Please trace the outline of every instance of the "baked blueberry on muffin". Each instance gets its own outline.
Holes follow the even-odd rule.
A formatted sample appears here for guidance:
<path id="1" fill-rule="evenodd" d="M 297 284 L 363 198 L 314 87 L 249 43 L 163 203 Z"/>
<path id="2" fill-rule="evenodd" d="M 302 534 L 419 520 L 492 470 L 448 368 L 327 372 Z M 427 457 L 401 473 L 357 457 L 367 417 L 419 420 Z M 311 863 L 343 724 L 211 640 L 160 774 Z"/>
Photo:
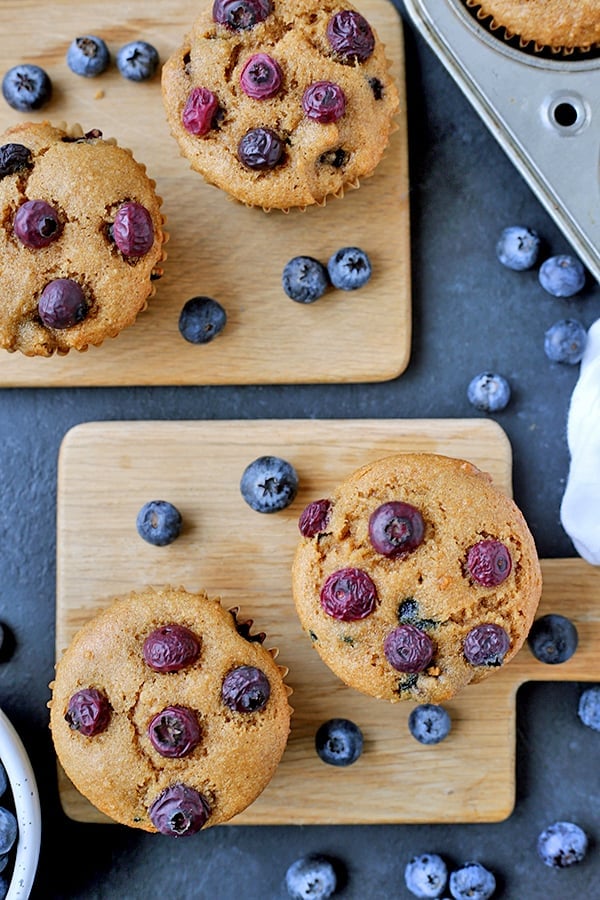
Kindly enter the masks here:
<path id="1" fill-rule="evenodd" d="M 492 30 L 502 29 L 506 38 L 518 37 L 522 46 L 533 44 L 537 50 L 545 48 L 558 52 L 571 52 L 575 50 L 588 50 L 600 43 L 600 0 L 514 0 L 465 0 L 467 6 L 476 11 L 478 17 Z"/>
<path id="2" fill-rule="evenodd" d="M 216 0 L 199 16 L 181 45 L 162 68 L 163 98 L 169 125 L 183 155 L 206 180 L 247 205 L 279 210 L 324 203 L 329 195 L 341 196 L 346 187 L 357 187 L 360 179 L 372 174 L 387 146 L 399 102 L 398 93 L 390 74 L 382 43 L 365 17 L 343 0 Z"/>
<path id="3" fill-rule="evenodd" d="M 228 820 L 251 804 L 271 780 L 286 746 L 290 724 L 289 689 L 284 682 L 285 671 L 274 662 L 275 653 L 261 646 L 266 635 L 251 633 L 252 622 L 237 622 L 236 610 L 226 611 L 217 600 L 175 588 L 150 589 L 120 599 L 98 614 L 77 633 L 57 665 L 52 690 L 50 726 L 58 759 L 76 788 L 100 810 L 122 824 L 174 836 L 186 836 Z"/>
<path id="4" fill-rule="evenodd" d="M 314 501 L 305 508 L 299 520 L 301 538 L 293 563 L 293 588 L 295 604 L 303 626 L 325 663 L 347 684 L 367 694 L 392 701 L 404 699 L 436 703 L 450 698 L 468 684 L 478 682 L 508 662 L 524 643 L 541 595 L 541 573 L 534 542 L 524 519 L 514 502 L 495 488 L 489 477 L 467 461 L 434 454 L 406 454 L 383 458 L 358 470 L 340 484 L 330 497 Z"/>
<path id="5" fill-rule="evenodd" d="M 68 131 L 45 122 L 17 124 L 0 136 L 0 347 L 30 356 L 49 356 L 98 345 L 133 323 L 155 289 L 153 280 L 160 275 L 165 235 L 155 183 L 127 149 L 121 148 L 95 130 L 84 134 L 78 126 Z"/>

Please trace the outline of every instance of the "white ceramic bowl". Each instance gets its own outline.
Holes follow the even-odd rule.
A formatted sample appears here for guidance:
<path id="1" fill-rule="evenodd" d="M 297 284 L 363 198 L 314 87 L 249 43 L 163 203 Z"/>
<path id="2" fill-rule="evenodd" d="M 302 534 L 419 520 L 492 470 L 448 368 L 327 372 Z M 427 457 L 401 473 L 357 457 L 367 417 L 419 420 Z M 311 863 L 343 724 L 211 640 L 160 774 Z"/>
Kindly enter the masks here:
<path id="1" fill-rule="evenodd" d="M 18 734 L 7 716 L 0 709 L 0 759 L 6 771 L 13 798 L 19 828 L 13 872 L 6 900 L 27 900 L 32 888 L 38 864 L 41 838 L 41 816 L 39 798 L 35 777 L 27 754 Z M 4 798 L 0 798 L 0 805 L 5 802 Z M 15 855 L 15 847 L 10 853 Z"/>

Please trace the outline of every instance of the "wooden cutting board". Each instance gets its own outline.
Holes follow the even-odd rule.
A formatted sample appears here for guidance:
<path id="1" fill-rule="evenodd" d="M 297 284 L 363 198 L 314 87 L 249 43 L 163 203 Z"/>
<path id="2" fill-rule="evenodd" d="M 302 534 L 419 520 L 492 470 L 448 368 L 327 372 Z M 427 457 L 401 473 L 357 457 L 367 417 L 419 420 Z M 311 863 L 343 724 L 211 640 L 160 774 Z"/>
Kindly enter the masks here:
<path id="1" fill-rule="evenodd" d="M 408 733 L 407 718 L 413 704 L 379 702 L 344 686 L 323 664 L 298 623 L 291 596 L 290 567 L 298 538 L 297 517 L 308 501 L 327 495 L 343 477 L 364 463 L 392 453 L 417 449 L 467 458 L 491 473 L 498 487 L 511 494 L 511 449 L 505 433 L 490 419 L 459 420 L 214 421 L 200 422 L 104 422 L 79 425 L 66 435 L 60 454 L 58 478 L 56 647 L 59 657 L 77 629 L 115 596 L 145 585 L 175 583 L 221 596 L 224 607 L 236 606 L 268 635 L 267 645 L 280 648 L 279 662 L 288 667 L 294 713 L 289 744 L 275 778 L 257 801 L 234 821 L 241 824 L 319 824 L 499 821 L 510 815 L 515 797 L 516 690 L 526 680 L 583 680 L 600 678 L 597 648 L 600 644 L 599 573 L 580 559 L 543 561 L 545 585 L 540 612 L 560 612 L 573 620 L 579 630 L 580 646 L 571 661 L 557 667 L 540 664 L 525 647 L 508 667 L 446 704 L 454 723 L 450 736 L 439 745 L 424 747 Z M 297 498 L 288 509 L 269 516 L 253 512 L 240 497 L 239 482 L 244 466 L 263 453 L 283 456 L 297 468 L 301 484 Z M 348 769 L 335 769 L 321 762 L 314 750 L 314 732 L 325 719 L 340 716 L 355 720 L 365 734 L 363 756 Z M 160 498 L 172 501 L 182 512 L 185 528 L 176 542 L 162 549 L 147 545 L 136 535 L 135 518 L 144 501 Z M 81 797 L 61 771 L 60 792 L 66 814 L 79 821 L 110 821 Z M 489 780 L 495 790 L 480 789 Z"/>
<path id="2" fill-rule="evenodd" d="M 115 67 L 91 80 L 72 74 L 64 59 L 70 42 L 81 33 L 102 36 L 113 55 L 126 42 L 141 38 L 155 45 L 163 62 L 178 47 L 200 8 L 197 0 L 179 0 L 150 4 L 142 0 L 105 0 L 100 4 L 73 3 L 69 0 L 3 0 L 0 50 L 3 72 L 24 60 L 44 66 L 54 83 L 54 98 L 44 110 L 26 115 L 12 110 L 0 96 L 0 132 L 24 119 L 79 122 L 86 131 L 95 127 L 132 150 L 158 184 L 170 238 L 164 276 L 157 284 L 157 293 L 134 327 L 99 348 L 61 358 L 33 359 L 0 351 L 0 386 L 37 386 L 219 384 L 383 381 L 403 373 L 410 355 L 411 317 L 408 179 L 402 23 L 390 0 L 358 0 L 357 5 L 384 40 L 401 96 L 401 109 L 388 151 L 374 176 L 340 200 L 289 215 L 246 208 L 204 182 L 181 157 L 165 121 L 158 76 L 149 83 L 133 83 L 122 78 Z M 325 262 L 334 251 L 349 244 L 363 247 L 372 259 L 374 273 L 368 285 L 356 292 L 331 291 L 312 305 L 292 302 L 281 289 L 281 273 L 286 262 L 295 255 L 311 255 Z M 190 345 L 178 334 L 178 315 L 185 301 L 196 295 L 210 295 L 224 306 L 229 317 L 225 332 L 205 346 Z"/>

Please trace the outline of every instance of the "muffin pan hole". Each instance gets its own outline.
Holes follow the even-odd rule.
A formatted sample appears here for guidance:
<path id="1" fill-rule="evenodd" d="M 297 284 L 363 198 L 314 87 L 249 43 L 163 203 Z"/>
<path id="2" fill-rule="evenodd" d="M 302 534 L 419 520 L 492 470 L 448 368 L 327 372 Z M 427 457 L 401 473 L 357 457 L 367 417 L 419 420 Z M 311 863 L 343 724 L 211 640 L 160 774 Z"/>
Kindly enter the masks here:
<path id="1" fill-rule="evenodd" d="M 589 107 L 583 97 L 576 93 L 565 94 L 561 93 L 550 97 L 543 105 L 542 110 L 544 118 L 558 134 L 573 135 L 579 132 L 589 123 L 590 115 Z"/>

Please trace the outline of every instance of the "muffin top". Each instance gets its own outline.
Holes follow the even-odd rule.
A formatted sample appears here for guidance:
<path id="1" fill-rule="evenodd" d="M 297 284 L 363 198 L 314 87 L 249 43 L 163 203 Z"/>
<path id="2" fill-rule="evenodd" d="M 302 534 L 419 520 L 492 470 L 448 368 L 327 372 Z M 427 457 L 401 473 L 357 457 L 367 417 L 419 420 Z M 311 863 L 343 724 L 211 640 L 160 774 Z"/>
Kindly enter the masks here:
<path id="1" fill-rule="evenodd" d="M 600 42 L 600 0 L 524 0 L 467 0 L 468 5 L 480 8 L 482 15 L 493 16 L 493 26 L 503 27 L 512 35 L 518 35 L 525 42 L 533 42 L 553 48 L 563 48 L 567 49 L 585 48 Z"/>

